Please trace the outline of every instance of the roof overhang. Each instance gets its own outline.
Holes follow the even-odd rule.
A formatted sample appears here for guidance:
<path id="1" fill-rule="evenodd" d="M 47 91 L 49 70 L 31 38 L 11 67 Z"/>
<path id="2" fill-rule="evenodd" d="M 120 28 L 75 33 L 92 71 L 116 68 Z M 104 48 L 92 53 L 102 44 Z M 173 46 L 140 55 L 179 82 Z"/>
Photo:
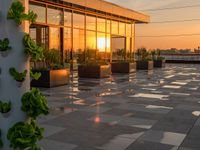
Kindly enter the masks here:
<path id="1" fill-rule="evenodd" d="M 130 9 L 125 8 L 109 2 L 107 2 L 103 0 L 62 0 L 64 1 L 73 4 L 79 5 L 83 7 L 95 9 L 99 11 L 101 11 L 115 15 L 127 18 L 132 20 L 136 23 L 149 23 L 150 21 L 150 16 L 144 14 Z"/>

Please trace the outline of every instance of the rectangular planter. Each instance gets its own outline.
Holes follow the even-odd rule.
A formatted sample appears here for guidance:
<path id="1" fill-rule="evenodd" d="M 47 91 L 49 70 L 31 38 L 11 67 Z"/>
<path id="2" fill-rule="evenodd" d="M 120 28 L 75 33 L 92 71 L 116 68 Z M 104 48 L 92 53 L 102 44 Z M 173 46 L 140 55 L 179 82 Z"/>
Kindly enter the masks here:
<path id="1" fill-rule="evenodd" d="M 160 68 L 165 67 L 165 60 L 154 60 L 154 67 L 156 68 Z"/>
<path id="2" fill-rule="evenodd" d="M 110 77 L 111 73 L 111 69 L 110 65 L 79 65 L 78 68 L 78 76 L 81 78 L 105 78 Z"/>
<path id="3" fill-rule="evenodd" d="M 153 63 L 153 61 L 138 61 L 136 62 L 137 66 L 137 70 L 152 70 L 154 66 Z"/>
<path id="4" fill-rule="evenodd" d="M 57 70 L 46 70 L 44 71 L 34 70 L 33 73 L 36 72 L 41 72 L 42 75 L 41 76 L 39 79 L 40 80 L 32 80 L 31 82 L 31 86 L 34 87 L 44 87 L 48 88 L 60 86 L 67 85 L 69 83 L 70 71 L 69 69 L 61 69 Z"/>
<path id="5" fill-rule="evenodd" d="M 112 73 L 131 73 L 136 72 L 136 63 L 121 62 L 113 62 L 112 64 L 111 62 L 111 67 Z"/>

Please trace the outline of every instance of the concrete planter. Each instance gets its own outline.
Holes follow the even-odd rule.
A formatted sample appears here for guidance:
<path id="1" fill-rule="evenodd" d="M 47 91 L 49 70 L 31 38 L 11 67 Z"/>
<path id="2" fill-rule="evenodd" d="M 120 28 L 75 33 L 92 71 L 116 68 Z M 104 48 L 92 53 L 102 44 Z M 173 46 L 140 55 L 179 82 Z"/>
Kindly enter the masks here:
<path id="1" fill-rule="evenodd" d="M 78 76 L 81 78 L 105 78 L 110 77 L 111 73 L 111 69 L 110 65 L 79 65 L 78 68 Z"/>
<path id="2" fill-rule="evenodd" d="M 136 72 L 136 63 L 121 62 L 113 62 L 112 64 L 111 62 L 111 67 L 112 73 L 131 73 Z"/>
<path id="3" fill-rule="evenodd" d="M 31 82 L 31 86 L 34 87 L 44 87 L 48 88 L 60 86 L 67 85 L 69 82 L 70 73 L 69 69 L 60 69 L 58 70 L 44 70 L 46 71 L 33 70 L 33 73 L 37 72 L 41 72 L 41 78 L 40 76 L 39 80 L 32 80 Z"/>
<path id="4" fill-rule="evenodd" d="M 152 70 L 154 66 L 153 63 L 153 61 L 138 61 L 136 62 L 137 66 L 137 70 Z"/>
<path id="5" fill-rule="evenodd" d="M 154 68 L 160 68 L 165 67 L 165 60 L 154 60 Z"/>

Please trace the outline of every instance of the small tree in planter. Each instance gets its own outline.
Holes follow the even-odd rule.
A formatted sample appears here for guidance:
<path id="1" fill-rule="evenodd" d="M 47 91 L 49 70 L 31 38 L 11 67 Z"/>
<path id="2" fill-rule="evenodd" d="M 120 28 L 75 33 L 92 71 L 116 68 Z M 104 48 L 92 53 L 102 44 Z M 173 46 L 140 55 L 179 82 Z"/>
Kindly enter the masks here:
<path id="1" fill-rule="evenodd" d="M 154 63 L 154 67 L 157 68 L 161 68 L 165 66 L 165 58 L 160 56 L 160 50 L 154 50 L 152 51 L 151 52 L 152 58 Z"/>
<path id="2" fill-rule="evenodd" d="M 111 71 L 111 69 L 110 64 L 102 59 L 101 58 L 99 55 L 98 51 L 93 49 L 87 49 L 85 52 L 85 61 L 78 65 L 78 76 L 84 78 L 105 78 L 110 77 Z"/>
<path id="3" fill-rule="evenodd" d="M 151 56 L 150 57 L 148 50 L 147 52 L 146 48 L 139 48 L 136 53 L 137 60 L 136 62 L 138 71 L 139 70 L 152 70 L 153 68 L 153 62 Z"/>
<path id="4" fill-rule="evenodd" d="M 40 78 L 37 80 L 33 79 L 31 83 L 32 86 L 37 87 L 48 87 L 48 88 L 65 85 L 69 83 L 69 79 L 70 71 L 62 64 L 61 59 L 60 51 L 56 49 L 53 49 L 49 50 L 45 50 L 44 55 L 44 57 L 42 61 L 36 61 L 32 63 L 32 68 L 33 66 L 32 73 L 35 73 L 40 72 L 41 74 Z"/>
<path id="5" fill-rule="evenodd" d="M 113 62 L 111 63 L 112 73 L 131 73 L 136 71 L 136 64 L 133 58 L 132 57 L 131 53 L 128 54 L 125 49 L 118 49 L 116 53 L 118 60 L 115 62 Z"/>

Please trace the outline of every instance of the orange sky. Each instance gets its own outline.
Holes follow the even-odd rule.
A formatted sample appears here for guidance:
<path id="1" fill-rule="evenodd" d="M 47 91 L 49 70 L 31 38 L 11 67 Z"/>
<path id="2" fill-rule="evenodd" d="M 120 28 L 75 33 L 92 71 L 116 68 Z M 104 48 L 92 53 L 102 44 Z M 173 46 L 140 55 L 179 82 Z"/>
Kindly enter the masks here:
<path id="1" fill-rule="evenodd" d="M 138 24 L 136 27 L 136 47 L 140 47 L 143 46 L 151 49 L 156 48 L 160 48 L 164 49 L 169 48 L 189 48 L 194 49 L 200 46 L 200 35 L 194 36 L 182 36 L 176 37 L 178 36 L 172 37 L 173 36 L 167 37 L 138 37 L 141 36 L 153 36 L 166 35 L 189 34 L 200 34 L 200 6 L 198 7 L 194 7 L 178 9 L 157 11 L 141 11 L 151 16 L 151 21 L 152 23 L 148 24 Z M 165 0 L 167 1 L 159 0 L 106 0 L 118 4 L 125 7 L 139 11 L 140 10 L 157 9 L 177 7 L 186 6 L 196 5 L 200 5 L 200 0 Z M 199 19 L 198 21 L 183 22 L 167 23 L 153 23 L 154 22 L 159 22 L 175 20 L 190 20 L 192 19 Z"/>

